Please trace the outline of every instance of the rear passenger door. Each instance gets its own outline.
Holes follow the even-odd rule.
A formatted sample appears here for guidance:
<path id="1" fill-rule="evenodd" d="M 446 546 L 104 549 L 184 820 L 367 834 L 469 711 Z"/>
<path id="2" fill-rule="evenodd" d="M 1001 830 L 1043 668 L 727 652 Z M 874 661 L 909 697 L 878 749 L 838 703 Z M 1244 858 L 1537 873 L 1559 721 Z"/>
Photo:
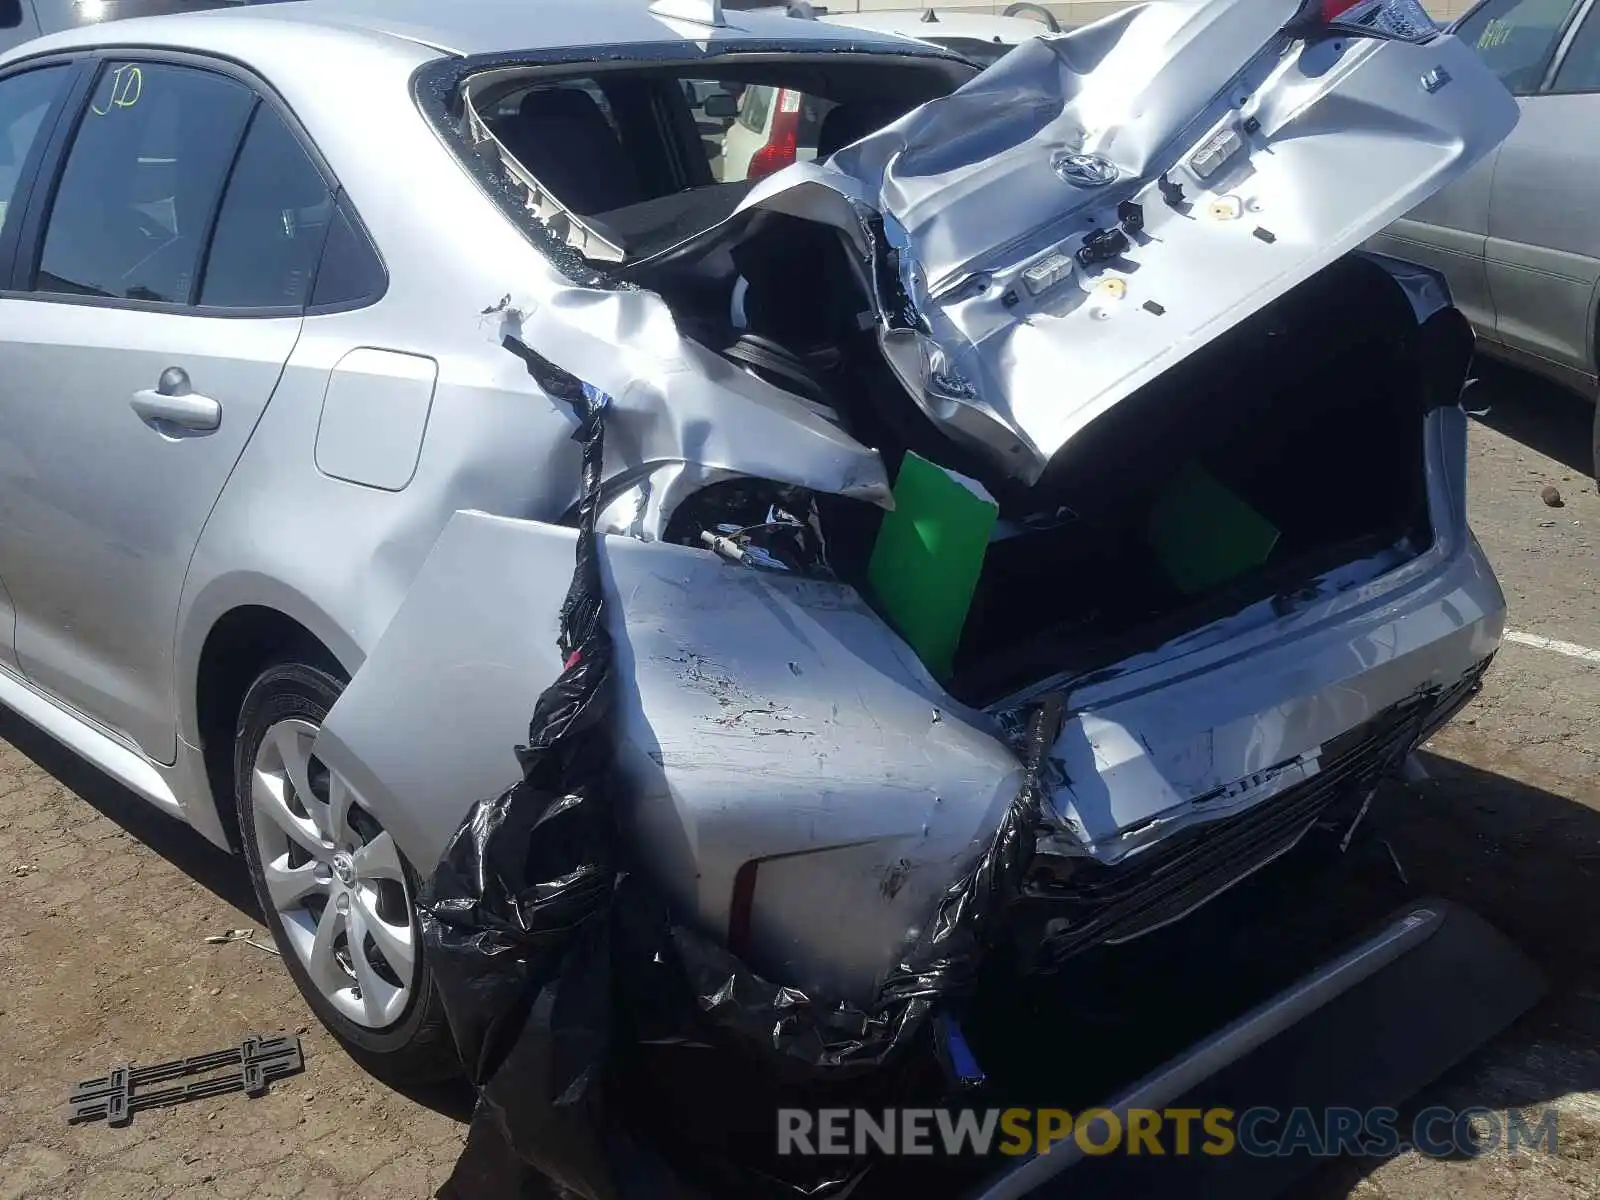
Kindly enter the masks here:
<path id="1" fill-rule="evenodd" d="M 1566 35 L 1544 88 L 1520 98 L 1521 122 L 1501 146 L 1494 178 L 1486 249 L 1487 279 L 1498 314 L 1497 335 L 1504 344 L 1591 377 L 1596 373 L 1591 338 L 1595 321 L 1593 305 L 1600 279 L 1600 206 L 1595 202 L 1600 184 L 1600 15 L 1591 3 Z"/>
<path id="2" fill-rule="evenodd" d="M 74 79 L 75 69 L 64 62 L 30 68 L 0 79 L 0 282 L 7 278 L 23 210 L 19 198 L 27 195 L 27 183 Z M 4 562 L 0 559 L 0 667 L 17 670 L 14 646 L 15 610 L 4 580 Z M 9 443 L 0 437 L 0 475 L 6 474 L 15 457 Z M 0 0 L 0 33 L 5 29 L 4 0 Z M 0 507 L 0 521 L 4 521 L 4 510 Z"/>
<path id="3" fill-rule="evenodd" d="M 297 339 L 334 203 L 332 188 L 280 111 L 243 77 L 200 61 L 131 58 L 103 60 L 82 110 L 58 129 L 53 163 L 32 189 L 8 290 L 0 294 L 0 493 L 0 565 L 15 608 L 17 661 L 33 683 L 156 760 L 170 763 L 175 753 L 173 642 L 178 603 L 188 563 L 207 517 L 276 386 Z"/>

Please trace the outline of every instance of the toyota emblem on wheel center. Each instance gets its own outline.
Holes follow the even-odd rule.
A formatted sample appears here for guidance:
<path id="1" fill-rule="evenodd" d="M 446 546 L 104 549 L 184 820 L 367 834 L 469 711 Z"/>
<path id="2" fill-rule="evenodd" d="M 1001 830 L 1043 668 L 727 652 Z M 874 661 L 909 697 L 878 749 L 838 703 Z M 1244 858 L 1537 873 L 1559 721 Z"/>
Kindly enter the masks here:
<path id="1" fill-rule="evenodd" d="M 1056 174 L 1066 182 L 1079 186 L 1095 187 L 1109 184 L 1118 178 L 1119 170 L 1113 163 L 1096 154 L 1074 153 L 1062 151 L 1056 154 L 1052 159 L 1051 165 Z"/>

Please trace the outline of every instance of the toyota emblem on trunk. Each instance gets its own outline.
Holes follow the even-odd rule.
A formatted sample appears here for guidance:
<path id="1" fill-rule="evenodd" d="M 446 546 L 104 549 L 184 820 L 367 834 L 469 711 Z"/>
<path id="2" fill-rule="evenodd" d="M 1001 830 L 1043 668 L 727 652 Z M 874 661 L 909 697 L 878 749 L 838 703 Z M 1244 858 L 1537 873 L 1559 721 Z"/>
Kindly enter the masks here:
<path id="1" fill-rule="evenodd" d="M 1052 159 L 1052 168 L 1061 179 L 1076 186 L 1094 187 L 1106 185 L 1118 179 L 1119 171 L 1114 164 L 1101 156 L 1093 154 L 1058 152 Z"/>

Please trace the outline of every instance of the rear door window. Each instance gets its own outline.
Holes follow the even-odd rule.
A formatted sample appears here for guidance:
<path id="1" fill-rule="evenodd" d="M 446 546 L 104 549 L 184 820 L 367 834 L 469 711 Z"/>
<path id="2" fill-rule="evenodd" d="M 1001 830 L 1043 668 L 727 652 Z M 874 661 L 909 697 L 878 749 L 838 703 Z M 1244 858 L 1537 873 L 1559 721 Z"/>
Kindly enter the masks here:
<path id="1" fill-rule="evenodd" d="M 107 63 L 71 145 L 46 232 L 34 289 L 43 292 L 182 304 L 191 301 L 211 221 L 256 98 L 248 88 L 219 74 L 161 63 Z"/>
<path id="2" fill-rule="evenodd" d="M 371 302 L 384 292 L 387 282 L 385 270 L 370 240 L 340 203 L 335 209 L 317 272 L 311 303 L 316 308 L 342 307 Z"/>
<path id="3" fill-rule="evenodd" d="M 205 270 L 199 301 L 204 306 L 239 308 L 302 308 L 309 299 L 316 266 L 334 211 L 333 193 L 297 138 L 277 113 L 263 103 L 256 111 L 225 190 Z"/>
<path id="4" fill-rule="evenodd" d="M 1488 0 L 1460 23 L 1456 30 L 1457 36 L 1476 49 L 1486 64 L 1514 94 L 1526 94 L 1537 90 L 1550 61 L 1559 35 L 1574 5 L 1574 0 Z"/>
<path id="5" fill-rule="evenodd" d="M 22 173 L 45 118 L 66 86 L 69 73 L 65 67 L 47 67 L 0 80 L 0 228 L 3 228 L 12 200 L 18 193 Z"/>

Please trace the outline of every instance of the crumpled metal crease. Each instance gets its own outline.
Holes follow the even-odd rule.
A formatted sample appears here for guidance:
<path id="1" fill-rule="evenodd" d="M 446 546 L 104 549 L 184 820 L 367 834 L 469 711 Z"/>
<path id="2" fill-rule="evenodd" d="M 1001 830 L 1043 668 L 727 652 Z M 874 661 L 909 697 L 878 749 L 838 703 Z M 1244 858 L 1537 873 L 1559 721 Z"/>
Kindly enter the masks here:
<path id="1" fill-rule="evenodd" d="M 558 395 L 542 380 L 552 369 L 585 380 L 609 396 L 599 531 L 656 540 L 683 498 L 721 477 L 752 476 L 838 495 L 886 508 L 892 507 L 892 493 L 882 456 L 846 433 L 832 413 L 757 378 L 680 334 L 675 317 L 660 297 L 647 291 L 567 291 L 550 298 L 511 297 L 485 314 L 494 316 L 493 334 L 500 345 L 553 347 L 561 362 L 538 368 L 535 377 L 548 395 Z"/>
<path id="2" fill-rule="evenodd" d="M 858 1079 L 891 1065 L 924 1039 L 935 1003 L 958 1000 L 970 989 L 990 931 L 1025 861 L 1039 814 L 1038 763 L 1060 711 L 1049 702 L 1036 715 L 1026 780 L 989 848 L 947 894 L 870 1011 L 763 979 L 700 932 L 675 923 L 639 873 L 629 873 L 629 850 L 618 829 L 613 719 L 616 686 L 597 531 L 608 398 L 519 343 L 507 342 L 543 388 L 574 410 L 583 451 L 583 488 L 574 571 L 559 622 L 564 671 L 536 702 L 526 745 L 516 748 L 524 779 L 508 791 L 473 806 L 418 898 L 425 949 L 456 1044 L 479 1097 L 469 1141 L 444 1196 L 517 1196 L 532 1171 L 592 1200 L 685 1194 L 685 1184 L 616 1112 L 616 1075 L 630 1031 L 655 1023 L 657 1040 L 703 1041 L 749 1058 L 783 1082 Z M 850 1186 L 853 1172 L 819 1161 L 812 1179 L 783 1183 L 753 1172 L 746 1181 L 789 1195 L 827 1195 Z M 739 1173 L 730 1156 L 707 1170 L 723 1179 Z"/>
<path id="3" fill-rule="evenodd" d="M 760 211 L 782 213 L 839 229 L 864 266 L 882 351 L 913 402 L 956 443 L 1023 485 L 1036 484 L 1061 448 L 1107 409 L 1362 241 L 1486 154 L 1516 124 L 1515 108 L 1465 46 L 1446 37 L 1427 43 L 1426 62 L 1448 64 L 1457 92 L 1442 106 L 1416 88 L 1419 45 L 1370 39 L 1307 36 L 1296 0 L 1166 0 L 1136 5 L 1063 35 L 1032 39 L 965 84 L 819 162 L 794 163 L 757 184 L 728 219 L 658 256 L 619 268 L 619 279 L 640 278 L 662 260 L 738 239 Z M 1107 177 L 1089 183 L 1058 170 L 1067 154 L 1096 160 Z M 1200 169 L 1197 150 L 1225 133 L 1235 147 L 1217 168 Z M 1218 213 L 1259 214 L 1260 226 Z"/>

